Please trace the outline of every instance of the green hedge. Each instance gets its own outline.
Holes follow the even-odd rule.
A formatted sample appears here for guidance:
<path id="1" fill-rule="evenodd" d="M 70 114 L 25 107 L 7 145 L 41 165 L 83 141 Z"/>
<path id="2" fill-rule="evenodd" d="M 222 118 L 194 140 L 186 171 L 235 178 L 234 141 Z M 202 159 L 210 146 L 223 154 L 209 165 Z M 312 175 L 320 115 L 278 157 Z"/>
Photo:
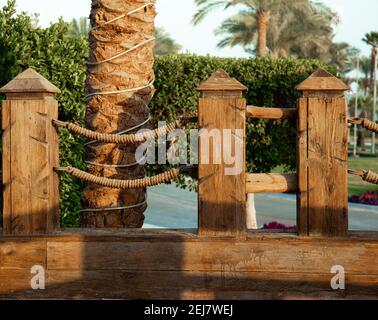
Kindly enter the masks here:
<path id="1" fill-rule="evenodd" d="M 209 77 L 217 68 L 222 68 L 249 88 L 246 97 L 249 104 L 261 106 L 271 106 L 292 107 L 296 105 L 297 93 L 294 87 L 321 65 L 318 61 L 308 60 L 259 58 L 253 59 L 243 59 L 221 58 L 190 55 L 177 55 L 156 58 L 155 66 L 156 80 L 155 84 L 157 92 L 150 106 L 154 124 L 159 120 L 171 120 L 184 114 L 196 114 L 199 93 L 195 90 L 198 84 Z M 86 39 L 70 37 L 68 25 L 62 21 L 46 29 L 35 27 L 35 21 L 25 14 L 16 15 L 13 0 L 0 11 L 0 85 L 2 86 L 28 67 L 32 67 L 61 89 L 62 93 L 58 95 L 60 119 L 82 123 L 85 111 L 84 88 L 88 50 L 88 45 Z M 295 167 L 295 124 L 287 121 L 249 121 L 247 130 L 248 136 L 247 163 L 249 171 L 266 172 L 279 165 L 283 166 L 289 170 Z M 67 227 L 78 226 L 80 204 L 80 193 L 84 184 L 63 173 L 60 186 L 61 200 L 62 225 Z M 64 130 L 60 131 L 60 150 L 61 164 L 84 168 L 83 159 L 83 139 L 72 135 Z M 159 168 L 151 166 L 149 171 L 152 175 Z"/>
<path id="2" fill-rule="evenodd" d="M 68 24 L 62 21 L 46 29 L 36 27 L 36 21 L 26 14 L 16 15 L 15 6 L 15 1 L 8 1 L 8 5 L 0 9 L 0 86 L 5 85 L 17 75 L 29 67 L 33 68 L 62 90 L 58 96 L 60 119 L 78 122 L 82 122 L 85 110 L 84 88 L 86 73 L 86 64 L 88 53 L 88 47 L 87 40 L 83 38 L 73 38 L 69 36 Z M 66 175 L 62 175 L 60 187 L 61 197 L 61 210 L 62 224 L 66 226 L 77 226 L 78 222 L 80 206 L 80 195 L 83 185 L 78 181 Z M 60 156 L 62 164 L 76 166 L 84 169 L 83 162 L 83 139 L 73 136 L 63 129 L 60 133 Z"/>
<path id="3" fill-rule="evenodd" d="M 281 59 L 263 58 L 239 59 L 189 55 L 177 55 L 173 56 L 157 57 L 155 65 L 156 80 L 155 84 L 157 91 L 150 107 L 154 120 L 165 119 L 171 120 L 185 113 L 195 113 L 197 109 L 197 102 L 200 96 L 196 89 L 199 83 L 208 78 L 215 70 L 222 68 L 250 89 L 245 95 L 248 104 L 259 106 L 295 107 L 298 96 L 295 86 L 305 79 L 320 66 L 329 69 L 316 60 Z M 278 166 L 282 166 L 289 170 L 295 168 L 296 161 L 295 142 L 296 130 L 295 123 L 287 121 L 281 121 L 249 120 L 247 128 L 247 169 L 252 172 L 268 172 Z"/>

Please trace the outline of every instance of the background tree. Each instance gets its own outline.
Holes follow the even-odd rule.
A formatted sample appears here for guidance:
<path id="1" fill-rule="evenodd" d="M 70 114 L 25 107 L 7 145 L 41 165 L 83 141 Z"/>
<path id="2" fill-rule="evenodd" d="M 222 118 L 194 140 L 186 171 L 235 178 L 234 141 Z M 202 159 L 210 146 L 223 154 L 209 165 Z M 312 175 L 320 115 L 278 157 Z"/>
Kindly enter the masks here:
<path id="1" fill-rule="evenodd" d="M 369 91 L 370 83 L 369 77 L 371 76 L 371 58 L 367 57 L 362 57 L 360 60 L 360 70 L 363 74 L 364 75 L 363 82 L 364 91 L 365 95 L 367 95 Z"/>
<path id="2" fill-rule="evenodd" d="M 89 19 L 85 17 L 82 17 L 78 19 L 73 19 L 70 24 L 70 32 L 72 36 L 81 37 L 87 38 L 89 34 L 90 28 L 90 24 Z"/>
<path id="3" fill-rule="evenodd" d="M 155 55 L 161 55 L 176 54 L 180 51 L 182 47 L 173 39 L 171 37 L 163 28 L 156 28 L 155 32 L 155 36 L 156 42 L 154 50 Z"/>
<path id="4" fill-rule="evenodd" d="M 371 71 L 370 78 L 370 88 L 372 92 L 374 88 L 374 82 L 376 70 L 375 69 L 376 62 L 378 51 L 378 32 L 369 32 L 371 33 L 367 33 L 363 39 L 363 41 L 372 46 L 371 55 L 371 68 L 370 73 Z"/>
<path id="5" fill-rule="evenodd" d="M 217 32 L 219 34 L 226 33 L 230 34 L 220 44 L 220 46 L 241 44 L 245 46 L 255 44 L 259 56 L 265 56 L 270 43 L 270 51 L 277 55 L 284 55 L 288 53 L 288 49 L 282 46 L 276 45 L 277 49 L 273 48 L 273 43 L 280 41 L 280 36 L 286 34 L 282 31 L 287 30 L 290 23 L 292 32 L 290 37 L 295 36 L 294 27 L 301 33 L 303 38 L 306 33 L 301 30 L 303 16 L 306 19 L 311 16 L 314 18 L 311 22 L 315 22 L 315 17 L 322 18 L 326 18 L 331 21 L 337 16 L 327 7 L 319 3 L 308 0 L 287 1 L 267 0 L 196 0 L 199 9 L 193 18 L 193 23 L 197 24 L 203 20 L 208 14 L 217 9 L 222 8 L 226 9 L 233 6 L 242 5 L 246 8 L 241 11 L 235 16 L 225 21 Z M 311 25 L 308 25 L 307 30 L 311 31 Z M 306 40 L 311 40 L 311 36 L 307 36 Z M 270 32 L 272 25 L 275 30 Z M 306 41 L 301 44 L 306 46 Z M 318 22 L 317 26 L 322 25 Z M 324 26 L 329 26 L 329 23 Z"/>

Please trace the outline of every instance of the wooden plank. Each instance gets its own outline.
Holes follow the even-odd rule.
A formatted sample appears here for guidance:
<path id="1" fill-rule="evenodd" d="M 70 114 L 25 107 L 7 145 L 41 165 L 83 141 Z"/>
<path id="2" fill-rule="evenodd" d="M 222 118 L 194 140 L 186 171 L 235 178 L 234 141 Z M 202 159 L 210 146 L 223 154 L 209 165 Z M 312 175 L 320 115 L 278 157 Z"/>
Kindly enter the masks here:
<path id="1" fill-rule="evenodd" d="M 297 191 L 297 174 L 280 174 L 266 173 L 264 174 L 247 174 L 246 179 L 246 193 L 290 193 Z"/>
<path id="2" fill-rule="evenodd" d="M 11 135 L 12 139 L 11 152 L 11 162 L 12 166 L 11 177 L 11 204 L 12 210 L 11 233 L 16 234 L 25 234 L 32 230 L 32 222 L 30 214 L 31 210 L 30 205 L 30 176 L 29 165 L 32 160 L 29 154 L 29 147 L 27 142 L 26 144 L 27 128 L 27 124 L 26 124 L 28 112 L 27 103 L 26 101 L 19 100 L 17 101 L 11 101 L 11 106 L 12 110 L 11 117 L 12 128 Z"/>
<path id="3" fill-rule="evenodd" d="M 246 141 L 245 137 L 246 127 L 246 100 L 241 98 L 243 91 L 248 89 L 235 79 L 230 77 L 223 69 L 219 69 L 196 89 L 202 92 L 203 97 L 199 102 L 198 120 L 200 129 L 199 140 L 199 174 L 198 191 L 199 232 L 200 236 L 224 236 L 245 238 L 246 228 L 245 156 Z"/>
<path id="4" fill-rule="evenodd" d="M 12 210 L 11 205 L 11 157 L 10 159 L 11 151 L 11 110 L 9 101 L 2 101 L 2 127 L 3 131 L 2 142 L 2 165 L 3 205 L 3 228 L 5 233 L 10 233 L 11 229 L 11 222 L 12 218 L 11 214 Z"/>
<path id="5" fill-rule="evenodd" d="M 332 290 L 330 283 L 333 274 L 280 273 L 252 272 L 236 273 L 231 271 L 219 272 L 185 271 L 151 271 L 145 272 L 137 271 L 117 270 L 110 272 L 102 270 L 94 270 L 81 272 L 80 270 L 47 270 L 46 290 L 30 291 L 30 273 L 28 276 L 27 270 L 17 270 L 7 274 L 0 271 L 0 298 L 56 298 L 81 299 L 85 298 L 96 299 L 229 299 L 323 299 L 330 298 L 335 299 L 370 298 L 377 299 L 376 290 L 378 283 L 377 277 L 362 275 L 346 275 L 346 290 Z M 14 282 L 9 280 L 18 279 Z"/>
<path id="6" fill-rule="evenodd" d="M 308 121 L 309 125 L 308 138 L 308 203 L 309 225 L 309 235 L 316 235 L 341 236 L 347 234 L 348 228 L 347 207 L 348 203 L 347 182 L 347 114 L 345 98 L 334 98 L 329 102 L 325 99 L 309 98 L 309 108 Z"/>
<path id="7" fill-rule="evenodd" d="M 277 120 L 284 119 L 289 119 L 296 118 L 297 114 L 297 109 L 293 108 L 267 108 L 263 107 L 247 106 L 247 117 L 251 118 L 264 119 L 273 119 Z"/>
<path id="8" fill-rule="evenodd" d="M 348 241 L 341 241 L 327 242 L 316 239 L 312 241 L 300 240 L 286 241 L 279 237 L 271 239 L 266 236 L 258 239 L 251 239 L 247 241 L 223 241 L 177 242 L 139 242 L 135 241 L 123 242 L 89 242 L 83 241 L 61 242 L 52 240 L 48 242 L 47 248 L 48 252 L 47 263 L 50 269 L 59 270 L 91 270 L 95 269 L 114 270 L 122 269 L 135 270 L 177 270 L 227 271 L 244 272 L 250 271 L 285 272 L 328 273 L 333 265 L 342 265 L 351 274 L 373 274 L 378 275 L 378 242 Z"/>
<path id="9" fill-rule="evenodd" d="M 299 235 L 304 236 L 309 236 L 308 215 L 308 164 L 307 153 L 308 147 L 307 143 L 308 127 L 308 98 L 300 98 L 298 104 L 297 136 L 297 177 L 298 181 L 297 204 L 297 226 Z"/>
<path id="10" fill-rule="evenodd" d="M 24 140 L 26 143 L 24 147 L 28 146 L 28 155 L 32 158 L 30 162 L 24 163 L 23 172 L 28 172 L 29 185 L 27 186 L 30 196 L 30 211 L 27 213 L 30 215 L 31 225 L 28 231 L 34 233 L 45 233 L 47 230 L 47 217 L 49 209 L 49 199 L 50 195 L 49 184 L 50 174 L 49 157 L 48 125 L 49 123 L 47 105 L 44 101 L 32 101 L 27 104 L 25 127 L 25 135 Z"/>
<path id="11" fill-rule="evenodd" d="M 214 130 L 220 134 L 220 140 L 216 142 L 203 134 L 205 132 L 200 133 L 199 144 L 199 196 L 198 200 L 199 210 L 199 233 L 203 236 L 245 236 L 246 224 L 245 159 L 245 112 L 246 100 L 237 98 L 221 99 L 201 99 L 199 103 L 199 124 L 200 128 L 205 129 L 210 133 Z M 233 153 L 237 152 L 241 155 L 240 172 L 227 175 L 225 171 L 233 167 L 226 164 L 223 155 L 225 144 L 231 143 L 224 140 L 226 138 L 223 129 L 232 130 L 233 135 L 231 149 Z M 220 156 L 219 163 L 216 159 L 213 153 L 214 149 L 218 151 Z M 203 153 L 209 153 L 209 162 L 204 159 Z M 209 140 L 209 144 L 204 142 Z M 235 129 L 240 131 L 238 134 Z"/>
<path id="12" fill-rule="evenodd" d="M 60 202 L 59 183 L 59 177 L 58 173 L 54 171 L 54 167 L 59 167 L 59 138 L 58 133 L 56 129 L 53 125 L 51 120 L 58 119 L 58 103 L 56 100 L 52 100 L 46 105 L 47 109 L 49 122 L 47 129 L 49 145 L 49 202 L 49 211 L 47 217 L 47 230 L 57 230 L 60 226 L 60 213 L 59 206 Z"/>
<path id="13" fill-rule="evenodd" d="M 46 260 L 47 255 L 46 250 L 46 241 L 41 239 L 39 240 L 27 241 L 23 240 L 11 241 L 0 241 L 0 269 L 29 269 L 30 274 L 30 268 L 34 265 L 39 265 L 46 266 Z"/>

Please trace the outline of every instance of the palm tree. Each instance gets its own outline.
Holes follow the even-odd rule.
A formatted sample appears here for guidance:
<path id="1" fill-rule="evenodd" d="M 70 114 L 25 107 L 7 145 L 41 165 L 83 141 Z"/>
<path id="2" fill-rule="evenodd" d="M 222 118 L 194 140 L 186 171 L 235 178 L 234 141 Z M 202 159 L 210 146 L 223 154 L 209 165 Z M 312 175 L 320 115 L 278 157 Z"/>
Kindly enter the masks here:
<path id="1" fill-rule="evenodd" d="M 363 41 L 372 46 L 371 56 L 371 60 L 370 89 L 373 90 L 374 88 L 374 83 L 375 75 L 376 69 L 375 71 L 376 62 L 378 51 L 378 32 L 370 32 L 372 33 L 367 33 L 363 39 Z"/>
<path id="2" fill-rule="evenodd" d="M 156 28 L 155 33 L 155 38 L 156 44 L 154 50 L 155 55 L 163 55 L 174 54 L 178 53 L 181 49 L 181 46 L 173 40 L 170 36 L 164 29 L 160 27 L 161 28 Z"/>
<path id="3" fill-rule="evenodd" d="M 90 29 L 90 24 L 88 18 L 84 17 L 82 17 L 78 19 L 73 19 L 70 24 L 70 32 L 72 36 L 77 37 L 88 37 L 88 36 Z"/>
<path id="4" fill-rule="evenodd" d="M 221 8 L 227 9 L 230 7 L 238 5 L 243 5 L 245 9 L 236 20 L 248 16 L 252 17 L 247 21 L 247 26 L 251 29 L 249 40 L 245 38 L 243 40 L 244 43 L 252 43 L 255 39 L 257 42 L 257 52 L 259 56 L 264 56 L 267 52 L 267 39 L 270 22 L 279 15 L 283 17 L 294 12 L 297 14 L 297 24 L 300 20 L 300 15 L 313 13 L 316 7 L 320 8 L 318 11 L 319 14 L 324 15 L 329 14 L 330 10 L 326 6 L 307 0 L 286 1 L 272 0 L 194 0 L 199 7 L 198 11 L 193 18 L 193 23 L 197 24 L 203 20 L 208 14 L 214 10 Z M 227 24 L 228 24 L 233 21 L 228 21 L 228 23 L 226 21 L 226 29 L 223 25 L 223 31 L 227 30 Z M 238 27 L 242 27 L 240 23 Z"/>
<path id="5" fill-rule="evenodd" d="M 360 69 L 361 71 L 364 75 L 364 79 L 363 83 L 364 85 L 364 89 L 365 95 L 367 95 L 369 90 L 370 83 L 369 82 L 369 77 L 371 74 L 371 59 L 368 57 L 362 57 L 360 61 Z"/>
<path id="6" fill-rule="evenodd" d="M 154 18 L 156 14 L 154 7 L 150 5 L 141 8 L 142 4 L 137 0 L 122 1 L 106 0 L 93 0 L 90 18 L 93 28 L 89 35 L 90 51 L 86 85 L 88 100 L 86 115 L 86 124 L 89 129 L 104 133 L 120 133 L 145 123 L 149 116 L 148 105 L 154 94 L 154 89 L 152 84 L 154 77 L 153 66 L 154 58 L 153 53 L 154 41 L 148 41 L 154 37 Z M 82 213 L 81 226 L 86 227 L 105 227 L 138 228 L 143 225 L 146 206 L 146 189 L 126 190 L 111 189 L 89 184 L 85 189 L 82 196 L 83 207 L 88 209 Z M 91 143 L 86 146 L 86 161 L 90 172 L 96 175 L 117 179 L 135 179 L 144 177 L 145 173 L 144 167 L 136 163 L 135 154 L 137 145 L 121 145 L 98 143 Z M 138 8 L 141 9 L 129 15 L 127 13 Z M 134 47 L 143 42 L 142 46 Z"/>
<path id="7" fill-rule="evenodd" d="M 336 15 L 326 7 L 316 4 L 311 9 L 307 10 L 295 8 L 288 12 L 284 11 L 277 11 L 271 15 L 270 25 L 267 31 L 267 48 L 271 56 L 276 57 L 281 57 L 291 55 L 298 57 L 308 57 L 317 58 L 327 53 L 332 43 L 333 24 L 337 22 Z M 247 9 L 241 11 L 223 22 L 221 26 L 216 30 L 216 35 L 224 35 L 225 37 L 218 43 L 218 47 L 241 45 L 245 48 L 247 52 L 253 52 L 250 45 L 255 46 L 258 38 L 258 24 L 251 10 Z"/>

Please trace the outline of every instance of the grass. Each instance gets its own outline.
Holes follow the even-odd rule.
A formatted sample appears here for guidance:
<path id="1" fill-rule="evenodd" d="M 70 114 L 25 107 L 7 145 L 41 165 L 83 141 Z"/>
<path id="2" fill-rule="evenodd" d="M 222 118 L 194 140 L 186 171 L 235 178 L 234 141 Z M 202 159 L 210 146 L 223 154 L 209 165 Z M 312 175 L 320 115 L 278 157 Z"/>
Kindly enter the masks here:
<path id="1" fill-rule="evenodd" d="M 378 186 L 371 184 L 365 182 L 361 180 L 361 178 L 357 176 L 349 175 L 349 195 L 360 195 L 370 191 L 378 191 Z M 350 157 L 349 160 L 349 169 L 359 169 L 370 170 L 374 172 L 378 172 L 378 157 Z"/>
<path id="2" fill-rule="evenodd" d="M 374 191 L 378 191 L 378 186 L 364 182 L 359 176 L 348 175 L 349 181 L 348 192 L 350 196 L 355 195 L 360 195 L 369 192 Z M 378 157 L 350 157 L 349 160 L 349 169 L 359 170 L 358 169 L 370 170 L 378 173 Z M 272 172 L 277 173 L 286 173 L 288 172 L 286 168 L 281 166 L 275 168 Z"/>

